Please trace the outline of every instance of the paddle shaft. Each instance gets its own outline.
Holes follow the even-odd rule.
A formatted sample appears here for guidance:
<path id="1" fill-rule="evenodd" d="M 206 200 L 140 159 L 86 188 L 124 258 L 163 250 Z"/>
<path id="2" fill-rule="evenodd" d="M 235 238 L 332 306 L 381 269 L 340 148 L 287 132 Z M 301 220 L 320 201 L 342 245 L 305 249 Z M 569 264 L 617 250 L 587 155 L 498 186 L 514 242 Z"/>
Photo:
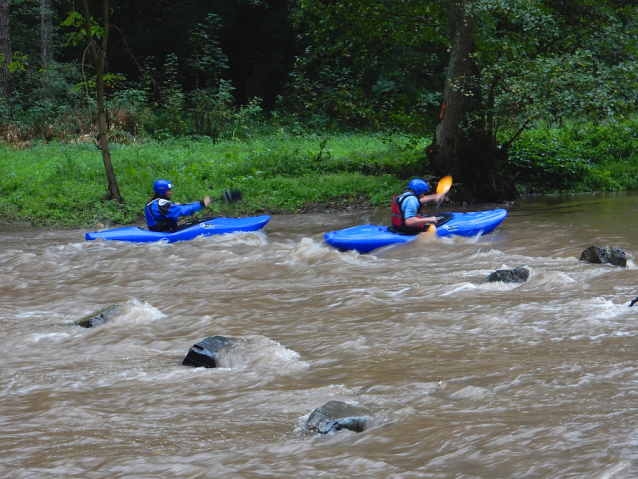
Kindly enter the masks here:
<path id="1" fill-rule="evenodd" d="M 448 192 L 452 184 L 452 175 L 447 175 L 439 180 L 436 190 L 436 194 L 444 194 Z M 436 227 L 434 223 L 429 225 L 427 232 L 436 232 Z M 437 202 L 434 217 L 436 215 L 440 206 L 440 202 Z"/>

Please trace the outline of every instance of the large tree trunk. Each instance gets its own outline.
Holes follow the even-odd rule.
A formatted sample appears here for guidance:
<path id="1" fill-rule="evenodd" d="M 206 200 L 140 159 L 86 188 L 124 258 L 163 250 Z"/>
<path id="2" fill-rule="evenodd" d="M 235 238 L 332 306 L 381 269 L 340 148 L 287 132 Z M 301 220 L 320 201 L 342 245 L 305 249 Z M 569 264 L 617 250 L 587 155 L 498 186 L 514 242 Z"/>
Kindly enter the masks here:
<path id="1" fill-rule="evenodd" d="M 8 0 L 0 0 L 0 97 L 6 101 L 7 107 L 11 105 L 11 81 L 9 65 L 12 61 L 11 39 L 9 29 L 9 9 Z"/>
<path id="2" fill-rule="evenodd" d="M 123 203 L 123 199 L 120 193 L 115 174 L 113 169 L 109 147 L 104 91 L 104 77 L 106 62 L 106 55 L 108 43 L 109 23 L 109 9 L 108 0 L 103 0 L 104 33 L 102 40 L 102 47 L 98 49 L 92 34 L 90 16 L 88 8 L 87 0 L 82 0 L 83 8 L 83 13 L 85 29 L 89 43 L 89 50 L 96 73 L 98 124 L 99 146 L 101 150 L 107 178 L 108 188 L 107 200 L 116 200 L 120 203 Z"/>
<path id="3" fill-rule="evenodd" d="M 507 163 L 507 146 L 499 147 L 494 136 L 493 123 L 490 117 L 484 118 L 485 109 L 481 102 L 482 93 L 471 82 L 478 74 L 475 64 L 471 56 L 474 50 L 473 35 L 476 20 L 472 10 L 474 0 L 447 0 L 448 15 L 451 35 L 450 57 L 446 77 L 441 108 L 433 146 L 428 149 L 427 153 L 436 174 L 443 176 L 451 173 L 459 184 L 454 189 L 453 196 L 455 200 L 474 201 L 495 201 L 502 202 L 516 197 L 516 189 L 512 179 L 502 174 Z M 467 111 L 477 112 L 480 119 L 467 126 L 465 130 L 460 128 Z M 488 104 L 487 109 L 493 108 L 493 104 Z"/>
<path id="4" fill-rule="evenodd" d="M 52 10 L 52 0 L 41 0 L 40 10 L 41 16 L 41 59 L 42 63 L 45 68 L 53 62 L 53 45 Z"/>
<path id="5" fill-rule="evenodd" d="M 439 123 L 436 128 L 434 146 L 428 152 L 431 161 L 437 174 L 442 175 L 450 174 L 457 175 L 460 171 L 459 156 L 460 132 L 459 128 L 466 106 L 466 93 L 472 73 L 473 61 L 470 56 L 473 50 L 473 35 L 475 19 L 470 7 L 474 0 L 448 0 L 447 4 L 451 33 L 450 57 L 447 70 L 442 103 L 439 115 Z"/>

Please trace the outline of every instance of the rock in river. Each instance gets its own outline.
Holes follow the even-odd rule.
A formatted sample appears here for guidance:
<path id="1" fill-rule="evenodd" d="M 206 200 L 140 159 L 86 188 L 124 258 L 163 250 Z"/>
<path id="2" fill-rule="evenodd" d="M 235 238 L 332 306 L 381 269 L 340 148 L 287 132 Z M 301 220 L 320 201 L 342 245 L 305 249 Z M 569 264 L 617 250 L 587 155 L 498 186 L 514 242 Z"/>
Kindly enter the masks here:
<path id="1" fill-rule="evenodd" d="M 587 261 L 591 263 L 602 264 L 609 264 L 617 266 L 626 267 L 627 263 L 627 258 L 624 252 L 617 248 L 609 246 L 594 246 L 584 249 L 579 259 L 581 261 Z"/>
<path id="2" fill-rule="evenodd" d="M 120 313 L 121 309 L 121 305 L 117 304 L 102 309 L 91 314 L 78 321 L 74 323 L 83 327 L 89 328 L 101 325 L 112 319 Z"/>
<path id="3" fill-rule="evenodd" d="M 526 283 L 529 276 L 530 270 L 528 266 L 523 265 L 510 270 L 498 270 L 490 274 L 486 279 L 487 282 L 495 282 L 500 281 L 506 283 Z"/>
<path id="4" fill-rule="evenodd" d="M 342 429 L 347 429 L 356 432 L 362 432 L 368 427 L 372 419 L 368 412 L 358 406 L 345 403 L 341 401 L 329 401 L 329 402 L 313 411 L 306 423 L 306 428 L 310 431 L 322 434 L 326 434 L 333 431 L 338 431 Z"/>
<path id="5" fill-rule="evenodd" d="M 226 348 L 239 341 L 239 339 L 230 337 L 218 336 L 214 336 L 206 338 L 192 346 L 188 352 L 182 364 L 196 367 L 215 368 L 219 364 L 220 356 L 220 351 L 224 348 Z"/>

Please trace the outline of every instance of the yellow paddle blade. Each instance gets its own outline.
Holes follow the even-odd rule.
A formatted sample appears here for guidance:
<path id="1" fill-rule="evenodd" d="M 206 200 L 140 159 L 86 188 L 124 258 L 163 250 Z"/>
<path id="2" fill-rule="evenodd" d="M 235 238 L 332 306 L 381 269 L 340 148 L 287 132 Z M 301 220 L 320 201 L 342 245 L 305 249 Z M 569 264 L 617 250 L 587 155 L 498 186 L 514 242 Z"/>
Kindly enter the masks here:
<path id="1" fill-rule="evenodd" d="M 432 225 L 431 223 L 426 231 L 426 233 L 431 234 L 436 233 L 436 227 L 432 222 Z"/>
<path id="2" fill-rule="evenodd" d="M 448 192 L 452 184 L 453 179 L 451 175 L 447 175 L 439 180 L 436 190 L 436 194 L 446 193 Z"/>

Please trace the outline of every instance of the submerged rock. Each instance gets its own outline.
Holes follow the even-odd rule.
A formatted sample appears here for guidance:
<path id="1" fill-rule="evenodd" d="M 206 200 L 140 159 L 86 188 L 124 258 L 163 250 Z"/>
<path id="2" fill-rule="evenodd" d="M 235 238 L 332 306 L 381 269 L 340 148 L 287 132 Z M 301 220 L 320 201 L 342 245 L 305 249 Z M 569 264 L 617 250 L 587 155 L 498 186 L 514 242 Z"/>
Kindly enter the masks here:
<path id="1" fill-rule="evenodd" d="M 83 327 L 89 328 L 101 325 L 112 319 L 120 313 L 121 309 L 121 305 L 117 304 L 102 309 L 91 314 L 78 321 L 74 323 Z"/>
<path id="2" fill-rule="evenodd" d="M 341 401 L 329 401 L 329 402 L 313 411 L 306 423 L 306 428 L 310 431 L 322 434 L 326 434 L 333 431 L 338 431 L 342 429 L 347 429 L 358 433 L 364 431 L 369 425 L 372 419 L 368 412 L 357 406 L 348 404 Z"/>
<path id="3" fill-rule="evenodd" d="M 586 261 L 597 264 L 611 264 L 617 266 L 626 267 L 627 263 L 627 258 L 624 252 L 617 248 L 609 246 L 594 246 L 587 248 L 582 252 L 579 261 Z"/>
<path id="4" fill-rule="evenodd" d="M 184 365 L 197 367 L 214 368 L 219 364 L 220 356 L 220 351 L 224 348 L 229 347 L 240 340 L 236 338 L 219 336 L 205 338 L 205 339 L 191 347 L 182 363 Z"/>
<path id="5" fill-rule="evenodd" d="M 490 274 L 486 279 L 487 282 L 495 282 L 500 281 L 506 283 L 525 283 L 529 276 L 530 271 L 529 266 L 523 265 L 515 268 L 511 270 L 498 270 Z"/>

